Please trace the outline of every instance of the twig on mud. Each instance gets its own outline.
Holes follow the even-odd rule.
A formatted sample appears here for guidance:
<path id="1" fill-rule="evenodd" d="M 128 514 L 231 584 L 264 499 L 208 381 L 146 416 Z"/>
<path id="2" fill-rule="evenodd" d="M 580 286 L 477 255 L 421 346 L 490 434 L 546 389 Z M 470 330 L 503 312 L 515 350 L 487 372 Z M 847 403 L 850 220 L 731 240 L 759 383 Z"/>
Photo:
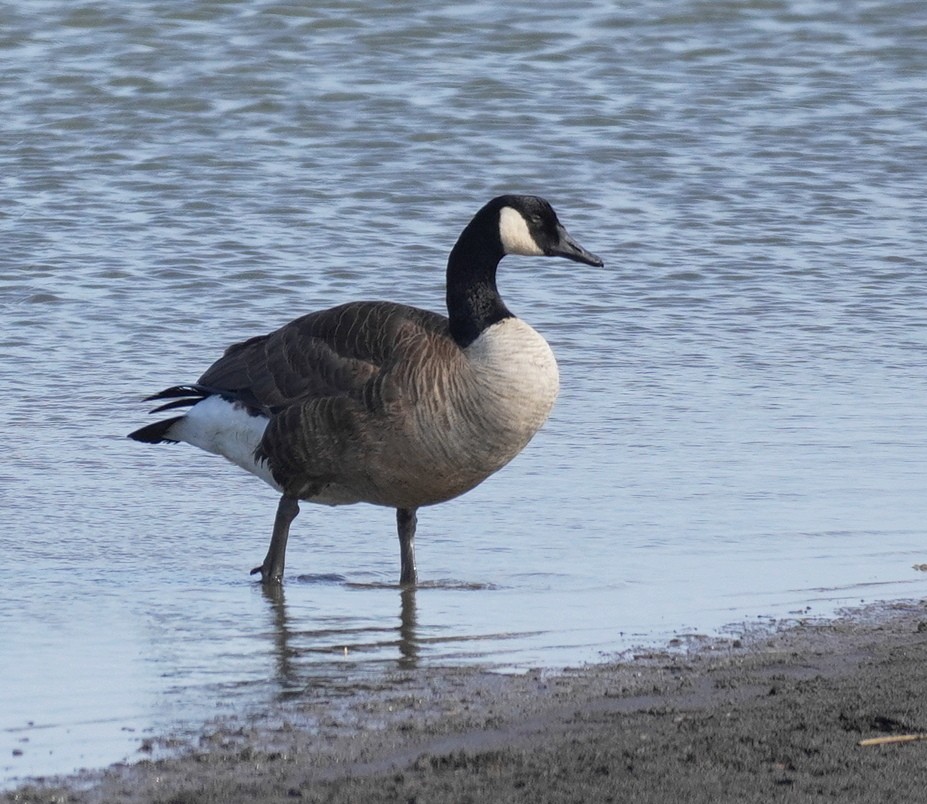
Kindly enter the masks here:
<path id="1" fill-rule="evenodd" d="M 891 744 L 911 742 L 923 740 L 927 740 L 927 734 L 923 733 L 915 734 L 893 735 L 865 739 L 858 741 L 858 746 L 864 747 Z"/>

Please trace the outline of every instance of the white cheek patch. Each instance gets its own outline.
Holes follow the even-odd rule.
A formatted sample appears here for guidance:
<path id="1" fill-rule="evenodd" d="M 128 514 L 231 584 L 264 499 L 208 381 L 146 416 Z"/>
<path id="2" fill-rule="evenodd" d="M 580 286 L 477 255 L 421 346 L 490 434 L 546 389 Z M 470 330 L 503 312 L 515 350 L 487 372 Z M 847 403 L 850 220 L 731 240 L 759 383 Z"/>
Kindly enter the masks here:
<path id="1" fill-rule="evenodd" d="M 529 231 L 528 225 L 522 214 L 513 208 L 506 206 L 501 209 L 499 222 L 501 242 L 505 253 L 530 256 L 543 256 L 544 252 L 540 249 Z"/>

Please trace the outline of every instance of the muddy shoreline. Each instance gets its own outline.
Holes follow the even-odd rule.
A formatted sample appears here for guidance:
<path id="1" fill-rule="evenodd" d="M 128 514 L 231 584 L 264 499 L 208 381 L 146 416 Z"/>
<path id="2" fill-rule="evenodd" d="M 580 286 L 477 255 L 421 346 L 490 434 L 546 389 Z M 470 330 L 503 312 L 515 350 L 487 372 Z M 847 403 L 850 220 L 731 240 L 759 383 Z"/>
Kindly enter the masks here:
<path id="1" fill-rule="evenodd" d="M 800 621 L 730 639 L 677 641 L 663 650 L 646 650 L 614 662 L 556 674 L 497 675 L 474 669 L 434 669 L 397 674 L 346 699 L 294 703 L 261 718 L 208 724 L 199 735 L 145 745 L 154 758 L 23 786 L 0 795 L 0 802 L 275 802 L 402 802 L 631 801 L 636 802 L 927 801 L 927 740 L 860 747 L 866 737 L 927 734 L 927 604 L 919 601 L 868 606 L 830 621 Z M 154 759 L 169 746 L 171 756 Z"/>

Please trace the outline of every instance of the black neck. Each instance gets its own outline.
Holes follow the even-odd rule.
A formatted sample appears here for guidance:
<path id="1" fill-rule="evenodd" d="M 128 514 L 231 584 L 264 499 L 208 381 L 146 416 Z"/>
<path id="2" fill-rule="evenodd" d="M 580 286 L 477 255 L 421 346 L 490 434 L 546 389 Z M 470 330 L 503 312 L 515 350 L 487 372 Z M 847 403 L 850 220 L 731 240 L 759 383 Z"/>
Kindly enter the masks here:
<path id="1" fill-rule="evenodd" d="M 496 274 L 497 267 L 504 254 L 498 235 L 498 225 L 495 220 L 481 221 L 478 215 L 463 232 L 451 252 L 447 268 L 447 303 L 451 335 L 461 348 L 468 346 L 489 326 L 513 315 L 506 307 L 497 291 Z M 486 231 L 496 231 L 495 237 L 486 239 Z"/>

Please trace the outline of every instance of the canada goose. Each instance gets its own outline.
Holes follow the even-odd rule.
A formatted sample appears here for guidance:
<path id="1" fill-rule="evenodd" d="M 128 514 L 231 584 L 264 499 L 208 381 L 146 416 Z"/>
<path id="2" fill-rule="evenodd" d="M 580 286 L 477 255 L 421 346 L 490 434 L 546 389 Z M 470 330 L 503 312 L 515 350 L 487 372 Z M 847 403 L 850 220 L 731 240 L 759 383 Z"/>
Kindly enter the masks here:
<path id="1" fill-rule="evenodd" d="M 398 303 L 359 301 L 302 316 L 271 333 L 230 346 L 194 385 L 174 386 L 146 399 L 167 401 L 151 413 L 190 405 L 187 414 L 154 423 L 132 432 L 129 437 L 145 443 L 184 442 L 222 456 L 255 475 L 281 493 L 269 548 L 262 565 L 252 570 L 265 584 L 282 581 L 288 532 L 301 500 L 331 505 L 365 502 L 396 508 L 401 555 L 400 584 L 415 584 L 414 540 L 417 508 L 449 500 L 475 487 L 518 455 L 547 418 L 559 391 L 558 367 L 546 340 L 507 309 L 496 288 L 496 269 L 504 255 L 558 256 L 598 267 L 604 262 L 572 240 L 546 199 L 506 194 L 487 203 L 466 226 L 450 254 L 446 276 L 446 300 L 449 317 Z"/>

